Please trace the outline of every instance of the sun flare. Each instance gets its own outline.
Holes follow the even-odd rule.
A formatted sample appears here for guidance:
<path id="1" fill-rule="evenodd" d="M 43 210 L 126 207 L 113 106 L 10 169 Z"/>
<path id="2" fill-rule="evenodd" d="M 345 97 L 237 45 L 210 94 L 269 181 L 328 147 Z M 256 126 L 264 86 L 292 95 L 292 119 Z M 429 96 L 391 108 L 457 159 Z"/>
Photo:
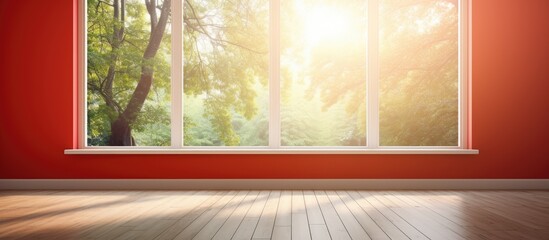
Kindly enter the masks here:
<path id="1" fill-rule="evenodd" d="M 348 34 L 350 33 L 353 22 L 351 18 L 344 10 L 331 8 L 328 6 L 318 6 L 301 12 L 306 13 L 302 15 L 303 19 L 303 31 L 302 31 L 304 39 L 308 44 L 313 45 L 317 44 L 321 40 L 325 40 L 336 41 L 340 39 L 345 39 Z"/>

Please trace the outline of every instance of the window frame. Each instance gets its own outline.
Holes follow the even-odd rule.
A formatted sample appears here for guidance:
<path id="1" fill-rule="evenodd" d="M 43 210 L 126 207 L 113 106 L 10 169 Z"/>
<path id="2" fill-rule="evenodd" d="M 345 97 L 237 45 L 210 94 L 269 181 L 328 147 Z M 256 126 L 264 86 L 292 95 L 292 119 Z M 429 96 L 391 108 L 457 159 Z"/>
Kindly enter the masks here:
<path id="1" fill-rule="evenodd" d="M 64 150 L 66 154 L 245 154 L 478 154 L 478 150 L 471 149 L 471 66 L 471 35 L 472 31 L 471 16 L 472 9 L 471 0 L 459 0 L 458 42 L 458 80 L 459 84 L 458 93 L 459 108 L 458 112 L 459 124 L 458 146 L 379 146 L 379 95 L 378 28 L 379 0 L 368 0 L 368 28 L 367 47 L 368 51 L 366 88 L 367 107 L 366 146 L 281 146 L 280 99 L 280 0 L 269 0 L 269 7 L 269 146 L 184 146 L 183 139 L 183 98 L 184 94 L 183 85 L 183 0 L 172 0 L 172 16 L 171 29 L 172 33 L 171 76 L 171 146 L 87 146 L 87 30 L 87 5 L 86 0 L 81 0 L 78 5 L 77 44 L 77 100 L 77 149 Z"/>

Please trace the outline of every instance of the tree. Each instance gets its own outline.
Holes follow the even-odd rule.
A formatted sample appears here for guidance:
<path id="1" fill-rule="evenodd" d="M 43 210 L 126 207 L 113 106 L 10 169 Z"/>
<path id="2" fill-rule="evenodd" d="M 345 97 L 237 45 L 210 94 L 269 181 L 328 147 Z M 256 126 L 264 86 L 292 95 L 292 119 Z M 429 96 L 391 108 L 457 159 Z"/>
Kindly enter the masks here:
<path id="1" fill-rule="evenodd" d="M 195 114 L 185 114 L 185 142 L 191 145 L 208 142 L 214 145 L 242 145 L 242 137 L 249 134 L 239 131 L 235 127 L 240 120 L 252 121 L 253 117 L 258 116 L 257 97 L 264 98 L 262 89 L 267 83 L 268 59 L 268 0 L 239 0 L 235 1 L 215 0 L 185 0 L 184 5 L 184 90 L 186 99 L 199 98 L 200 106 L 201 110 L 196 112 L 203 112 L 202 116 Z M 215 135 L 200 135 L 202 139 L 192 139 L 200 136 L 192 135 L 202 126 L 214 131 Z M 256 120 L 262 125 L 258 127 L 266 130 L 267 122 Z M 187 100 L 184 105 L 186 110 L 194 107 L 188 103 L 194 102 Z M 260 111 L 266 111 L 266 105 L 262 105 Z M 262 139 L 251 145 L 261 144 Z"/>
<path id="2" fill-rule="evenodd" d="M 138 113 L 140 112 L 152 85 L 154 69 L 152 65 L 151 61 L 155 56 L 159 48 L 166 26 L 171 9 L 170 10 L 171 0 L 164 0 L 161 9 L 161 13 L 160 17 L 157 17 L 156 12 L 157 5 L 155 0 L 146 0 L 147 9 L 151 19 L 151 30 L 150 39 L 143 56 L 143 60 L 140 80 L 137 85 L 126 107 L 118 117 L 112 124 L 111 129 L 110 145 L 115 146 L 124 146 L 135 145 L 135 142 L 131 134 L 131 125 L 136 121 Z M 123 35 L 123 18 L 121 18 L 122 23 L 120 28 Z M 122 10 L 124 7 L 124 0 L 122 0 Z M 115 0 L 115 7 L 118 1 L 119 0 Z M 115 14 L 117 11 L 115 8 Z"/>
<path id="3" fill-rule="evenodd" d="M 244 145 L 253 146 L 266 145 L 268 141 L 268 130 L 269 12 L 269 0 L 184 0 L 184 32 L 183 37 L 184 59 L 184 145 L 201 146 L 205 145 L 226 146 Z M 366 132 L 367 26 L 366 1 L 308 0 L 281 1 L 281 49 L 282 139 L 283 145 L 364 145 Z M 88 0 L 88 142 L 92 145 L 170 145 L 170 72 L 171 32 L 167 27 L 170 21 L 170 0 Z M 457 2 L 453 0 L 382 0 L 380 4 L 380 141 L 382 145 L 455 145 L 457 141 L 458 118 L 457 105 Z M 311 36 L 307 37 L 307 24 L 320 22 Z M 321 16 L 313 16 L 311 6 L 319 7 Z M 328 26 L 342 19 L 346 25 Z M 315 17 L 313 21 L 303 22 L 303 17 Z"/>
<path id="4" fill-rule="evenodd" d="M 158 1 L 116 0 L 88 0 L 88 142 L 93 145 L 169 145 L 169 103 L 169 77 L 170 31 L 164 30 L 169 22 L 170 0 Z M 267 52 L 268 0 L 209 1 L 184 0 L 184 76 L 185 98 L 197 97 L 201 99 L 202 116 L 192 115 L 186 111 L 184 116 L 185 142 L 190 144 L 196 136 L 190 134 L 198 128 L 210 127 L 214 134 L 205 135 L 207 141 L 220 145 L 240 145 L 242 136 L 248 139 L 254 134 L 241 132 L 251 127 L 245 127 L 237 131 L 234 125 L 242 121 L 249 125 L 252 118 L 259 115 L 256 100 L 258 92 L 267 84 Z M 255 119 L 258 124 L 268 126 L 266 122 Z M 227 18 L 231 21 L 220 21 Z M 186 107 L 190 101 L 185 101 Z"/>
<path id="5" fill-rule="evenodd" d="M 380 143 L 384 145 L 417 146 L 456 146 L 458 142 L 458 23 L 459 18 L 457 1 L 451 0 L 409 0 L 403 1 L 383 0 L 380 23 Z"/>
<path id="6" fill-rule="evenodd" d="M 365 17 L 367 1 L 357 0 L 346 1 L 328 0 L 281 1 L 281 45 L 282 137 L 283 145 L 298 146 L 362 146 L 366 144 L 366 93 L 366 39 L 367 21 Z"/>
<path id="7" fill-rule="evenodd" d="M 133 27 L 130 33 L 126 33 L 126 0 L 113 0 L 112 4 L 100 0 L 96 1 L 90 0 L 87 7 L 91 9 L 90 20 L 90 28 L 88 32 L 91 37 L 87 40 L 92 40 L 89 48 L 90 60 L 88 87 L 92 92 L 101 96 L 110 114 L 110 131 L 108 144 L 112 146 L 130 146 L 137 145 L 132 134 L 132 127 L 136 122 L 151 89 L 155 66 L 155 57 L 161 45 L 171 10 L 171 0 L 165 0 L 159 5 L 156 0 L 144 0 L 150 20 L 150 32 L 147 43 L 142 42 L 138 43 L 145 46 L 140 61 L 133 56 L 133 61 L 139 61 L 141 69 L 139 79 L 125 105 L 113 92 L 115 81 L 120 72 L 136 76 L 126 69 L 118 69 L 127 67 L 122 61 L 129 61 L 120 57 L 127 57 L 128 51 L 122 49 L 123 45 L 131 45 L 140 50 L 138 45 L 130 40 L 127 34 L 135 34 L 140 35 L 137 40 L 144 35 L 140 27 Z M 106 54 L 102 45 L 99 49 L 93 45 L 106 41 L 110 48 L 110 52 Z M 102 65 L 109 65 L 103 78 L 101 71 L 105 67 Z M 138 20 L 133 20 L 136 26 L 144 24 Z M 112 19 L 107 18 L 107 12 L 112 12 Z M 133 13 L 134 17 L 139 18 L 139 13 Z M 108 26 L 112 26 L 112 31 L 107 30 Z M 111 8 L 105 9 L 105 4 Z M 99 41 L 94 43 L 93 39 Z M 157 15 L 160 10 L 160 16 Z"/>
<path id="8" fill-rule="evenodd" d="M 457 146 L 458 135 L 458 3 L 454 0 L 381 0 L 379 18 L 380 107 L 380 144 L 387 146 Z M 325 109 L 337 103 L 345 102 L 347 97 L 348 113 L 362 112 L 359 116 L 365 116 L 365 104 L 366 74 L 359 65 L 365 65 L 366 41 L 358 45 L 349 40 L 348 44 L 337 43 L 341 46 L 327 41 L 319 43 L 318 48 L 312 50 L 312 60 L 309 66 L 311 79 L 309 94 L 320 92 Z M 363 131 L 360 127 L 365 125 L 365 118 L 358 121 L 357 130 Z M 323 4 L 334 4 L 332 0 L 324 0 Z M 353 9 L 360 10 L 363 15 L 366 11 L 358 6 Z M 350 4 L 346 1 L 343 5 Z"/>

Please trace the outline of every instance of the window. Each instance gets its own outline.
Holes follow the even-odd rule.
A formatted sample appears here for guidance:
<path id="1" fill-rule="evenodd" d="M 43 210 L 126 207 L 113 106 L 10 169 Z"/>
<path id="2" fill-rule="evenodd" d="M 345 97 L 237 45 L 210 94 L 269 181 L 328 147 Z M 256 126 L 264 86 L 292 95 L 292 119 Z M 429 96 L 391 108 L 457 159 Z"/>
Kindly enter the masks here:
<path id="1" fill-rule="evenodd" d="M 82 9 L 82 63 L 80 147 L 84 149 L 176 149 L 192 152 L 239 151 L 264 152 L 291 151 L 320 152 L 329 150 L 355 153 L 390 149 L 435 150 L 467 149 L 467 92 L 469 75 L 468 46 L 468 5 L 466 0 L 250 0 L 221 1 L 199 0 L 87 0 Z"/>

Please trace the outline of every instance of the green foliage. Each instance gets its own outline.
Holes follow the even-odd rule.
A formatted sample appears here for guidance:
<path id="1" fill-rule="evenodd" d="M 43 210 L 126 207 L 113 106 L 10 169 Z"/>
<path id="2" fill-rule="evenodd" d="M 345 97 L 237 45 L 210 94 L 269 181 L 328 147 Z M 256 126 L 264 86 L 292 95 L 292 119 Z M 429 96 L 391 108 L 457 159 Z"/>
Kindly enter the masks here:
<path id="1" fill-rule="evenodd" d="M 152 88 L 136 122 L 132 124 L 133 136 L 138 145 L 149 146 L 165 146 L 170 144 L 170 67 L 171 37 L 169 33 L 165 33 L 159 50 L 155 58 L 145 63 L 143 59 L 143 54 L 149 41 L 150 31 L 150 22 L 144 2 L 135 0 L 126 0 L 124 22 L 114 21 L 112 1 L 87 0 L 87 41 L 88 67 L 87 71 L 88 91 L 88 145 L 108 145 L 111 130 L 110 125 L 118 116 L 122 108 L 126 106 L 140 78 L 142 64 L 154 66 L 154 78 Z M 110 64 L 114 64 L 116 70 L 112 90 L 112 99 L 120 108 L 109 106 L 105 99 L 105 82 Z M 124 25 L 124 40 L 118 48 L 113 47 L 113 28 Z M 113 60 L 113 55 L 118 56 Z"/>
<path id="2" fill-rule="evenodd" d="M 281 48 L 282 144 L 288 146 L 364 146 L 366 142 L 366 62 L 366 40 L 364 32 L 367 26 L 365 17 L 367 1 L 356 1 L 312 0 L 298 1 L 281 2 Z"/>
<path id="3" fill-rule="evenodd" d="M 366 0 L 343 1 L 331 0 L 281 0 L 281 138 L 283 146 L 364 146 L 366 142 L 367 27 Z M 189 146 L 268 146 L 269 112 L 268 78 L 269 64 L 269 0 L 184 0 L 184 53 L 184 144 Z M 387 146 L 456 146 L 458 139 L 458 44 L 457 27 L 458 13 L 455 1 L 439 0 L 382 0 L 380 4 L 380 49 L 380 144 Z M 112 0 L 88 0 L 88 70 L 88 144 L 96 146 L 108 145 L 111 124 L 120 114 L 120 106 L 126 106 L 141 75 L 141 66 L 154 66 L 154 78 L 152 88 L 136 121 L 132 124 L 133 136 L 138 144 L 144 146 L 170 146 L 170 72 L 171 32 L 168 26 L 156 58 L 143 63 L 143 54 L 149 40 L 150 22 L 144 1 L 126 0 L 126 20 L 122 23 L 113 19 Z M 108 103 L 103 89 L 110 65 L 117 69 L 112 89 L 113 104 Z M 309 32 L 306 17 L 314 17 L 314 8 L 327 9 L 319 20 L 322 25 L 314 32 Z M 124 41 L 117 47 L 113 47 L 114 28 L 124 26 Z M 346 26 L 329 27 L 339 17 L 347 19 Z"/>
<path id="4" fill-rule="evenodd" d="M 458 142 L 458 11 L 455 1 L 384 0 L 381 4 L 380 35 L 380 141 L 381 145 L 398 146 L 456 146 Z"/>
<path id="5" fill-rule="evenodd" d="M 282 103 L 281 114 L 281 142 L 283 146 L 365 146 L 365 136 L 357 129 L 358 121 L 356 114 L 350 114 L 346 112 L 345 106 L 348 102 L 349 98 L 345 99 L 341 102 L 334 103 L 329 108 L 324 108 L 321 99 L 321 94 L 317 93 L 310 97 L 306 92 L 309 87 L 305 84 L 298 81 L 292 84 L 291 88 L 286 89 L 288 96 Z"/>
<path id="6" fill-rule="evenodd" d="M 190 96 L 186 95 L 184 100 L 185 104 L 184 135 L 184 142 L 186 146 L 223 146 L 228 144 L 222 140 L 218 130 L 212 126 L 213 119 L 207 112 L 208 106 L 205 102 L 206 95 L 196 96 Z M 256 84 L 253 90 L 259 93 L 257 99 L 258 105 L 262 106 L 253 117 L 249 119 L 245 116 L 233 110 L 229 112 L 231 120 L 229 128 L 238 138 L 240 146 L 268 146 L 268 96 L 266 87 L 260 84 Z M 192 115 L 192 119 L 187 117 Z"/>
<path id="7" fill-rule="evenodd" d="M 335 1 L 331 0 L 299 1 L 282 1 L 281 43 L 282 49 L 281 64 L 283 145 L 343 145 L 364 144 L 366 120 L 366 43 L 365 34 L 367 29 L 366 12 L 366 1 Z M 458 20 L 457 1 L 437 0 L 430 1 L 418 0 L 381 0 L 380 5 L 379 52 L 380 68 L 380 144 L 387 146 L 454 146 L 458 144 Z M 347 133 L 344 142 L 333 139 L 333 135 L 321 134 L 328 128 L 341 130 L 332 134 Z M 314 31 L 308 31 L 310 18 L 322 26 Z M 314 17 L 317 11 L 330 16 L 329 20 Z M 335 25 L 340 19 L 345 19 L 346 26 Z M 318 111 L 318 101 L 322 102 L 322 110 L 325 114 Z M 345 104 L 346 114 L 333 108 L 339 109 Z M 323 143 L 317 139 L 325 139 L 328 143 Z M 306 91 L 305 98 L 299 95 Z M 352 29 L 345 33 L 343 29 Z M 339 29 L 339 35 L 334 34 Z"/>
<path id="8" fill-rule="evenodd" d="M 191 0 L 185 1 L 184 12 L 185 27 L 184 38 L 184 75 L 185 106 L 185 118 L 191 121 L 192 125 L 185 125 L 185 133 L 186 145 L 224 145 L 228 146 L 247 145 L 263 145 L 266 139 L 256 139 L 252 142 L 247 143 L 243 140 L 251 133 L 243 133 L 236 127 L 258 121 L 263 123 L 257 128 L 262 129 L 268 126 L 265 121 L 257 119 L 258 111 L 265 111 L 267 107 L 266 103 L 258 107 L 257 100 L 267 96 L 258 96 L 260 87 L 256 84 L 266 85 L 268 77 L 268 0 L 212 1 L 204 1 Z M 192 98 L 200 98 L 198 105 L 193 106 Z M 259 130 L 250 128 L 254 132 Z M 201 108 L 195 111 L 189 110 Z"/>

